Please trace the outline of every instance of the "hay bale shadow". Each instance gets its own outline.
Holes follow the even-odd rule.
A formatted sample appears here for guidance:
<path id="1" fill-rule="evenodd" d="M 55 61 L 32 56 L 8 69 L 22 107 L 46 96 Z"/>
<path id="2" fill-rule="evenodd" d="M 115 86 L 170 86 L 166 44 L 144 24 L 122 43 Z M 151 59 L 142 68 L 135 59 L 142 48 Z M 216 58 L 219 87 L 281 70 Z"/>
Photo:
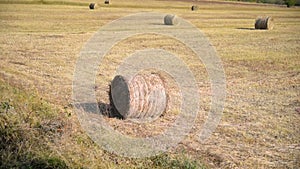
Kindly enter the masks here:
<path id="1" fill-rule="evenodd" d="M 124 119 L 123 118 L 123 117 L 117 110 L 114 104 L 113 105 L 113 100 L 111 94 L 111 86 L 109 86 L 109 92 L 108 90 L 109 98 L 109 103 L 100 102 L 80 103 L 73 105 L 80 109 L 83 109 L 84 112 L 96 114 L 100 114 L 107 117 L 112 118 Z"/>
<path id="2" fill-rule="evenodd" d="M 98 102 L 96 103 L 80 103 L 76 105 L 75 106 L 79 108 L 83 109 L 84 112 L 96 114 L 100 114 L 102 115 L 110 118 L 114 118 L 123 119 L 123 118 L 113 105 L 112 103 L 108 103 Z M 97 108 L 98 106 L 98 110 Z"/>
<path id="3" fill-rule="evenodd" d="M 237 28 L 235 29 L 244 30 L 255 30 L 255 28 Z"/>
<path id="4" fill-rule="evenodd" d="M 166 25 L 163 23 L 151 23 L 148 25 L 157 25 L 161 26 L 162 25 Z"/>

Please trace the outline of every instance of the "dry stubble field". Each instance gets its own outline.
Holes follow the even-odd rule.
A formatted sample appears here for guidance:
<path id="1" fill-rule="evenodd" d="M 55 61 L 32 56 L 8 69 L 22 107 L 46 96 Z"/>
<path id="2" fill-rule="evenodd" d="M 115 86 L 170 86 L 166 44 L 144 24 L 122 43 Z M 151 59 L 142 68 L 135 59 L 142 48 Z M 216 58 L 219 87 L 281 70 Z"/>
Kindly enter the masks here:
<path id="1" fill-rule="evenodd" d="M 154 168 L 178 167 L 235 168 L 298 168 L 300 164 L 300 81 L 300 9 L 269 5 L 254 5 L 246 3 L 225 3 L 202 1 L 152 1 L 114 0 L 112 5 L 106 6 L 99 1 L 100 7 L 93 11 L 88 9 L 88 3 L 82 0 L 67 1 L 63 3 L 58 1 L 13 1 L 0 0 L 0 46 L 1 50 L 0 61 L 0 69 L 1 85 L 8 90 L 1 95 L 1 105 L 15 95 L 8 91 L 10 87 L 17 88 L 46 102 L 57 114 L 54 121 L 63 125 L 59 135 L 55 134 L 50 140 L 46 136 L 45 141 L 51 152 L 49 156 L 56 156 L 64 161 L 70 168 Z M 151 11 L 176 14 L 192 23 L 205 33 L 215 48 L 223 63 L 226 75 L 227 95 L 223 117 L 218 127 L 211 137 L 204 143 L 196 142 L 196 135 L 209 110 L 209 82 L 202 64 L 194 64 L 192 54 L 186 49 L 169 39 L 150 34 L 130 39 L 121 43 L 102 62 L 109 63 L 110 67 L 100 67 L 101 72 L 96 80 L 99 85 L 96 89 L 99 97 L 99 101 L 107 103 L 107 93 L 109 81 L 113 78 L 112 70 L 120 61 L 134 50 L 137 45 L 163 48 L 178 53 L 190 67 L 199 83 L 199 90 L 203 95 L 203 105 L 200 111 L 203 115 L 196 120 L 197 124 L 186 139 L 181 142 L 177 149 L 164 156 L 139 160 L 119 157 L 104 151 L 90 140 L 81 128 L 71 106 L 72 81 L 76 60 L 82 47 L 101 26 L 126 15 L 146 11 Z M 174 116 L 168 114 L 158 123 L 161 128 L 156 129 L 150 125 L 138 125 L 112 118 L 106 119 L 115 129 L 133 136 L 142 136 L 155 134 L 171 121 Z M 254 30 L 254 19 L 259 16 L 272 16 L 275 21 L 275 28 L 269 31 L 261 30 Z M 190 6 L 197 3 L 201 8 L 197 11 L 191 11 Z M 175 159 L 180 162 L 184 161 L 188 164 L 177 165 L 172 163 Z M 41 124 L 53 126 L 55 122 L 45 123 L 41 120 Z M 2 160 L 7 157 L 2 155 Z M 22 100 L 18 104 L 22 106 Z"/>

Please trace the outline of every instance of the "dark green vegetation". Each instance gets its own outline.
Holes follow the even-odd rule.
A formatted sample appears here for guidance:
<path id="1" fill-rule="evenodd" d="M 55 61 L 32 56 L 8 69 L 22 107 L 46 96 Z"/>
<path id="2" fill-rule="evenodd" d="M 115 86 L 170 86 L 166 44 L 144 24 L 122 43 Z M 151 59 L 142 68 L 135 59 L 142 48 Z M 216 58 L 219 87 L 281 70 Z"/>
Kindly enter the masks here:
<path id="1" fill-rule="evenodd" d="M 34 94 L 29 94 L 16 88 L 10 86 L 4 82 L 0 81 L 0 155 L 0 168 L 67 168 L 66 164 L 51 150 L 47 143 L 49 142 L 59 134 L 60 129 L 62 126 L 57 118 L 57 113 L 49 104 Z M 57 124 L 51 123 L 55 120 Z"/>
<path id="2" fill-rule="evenodd" d="M 287 7 L 291 7 L 296 5 L 299 6 L 300 4 L 300 0 L 238 0 L 236 1 L 250 2 L 263 3 L 274 4 L 283 5 L 287 5 Z"/>

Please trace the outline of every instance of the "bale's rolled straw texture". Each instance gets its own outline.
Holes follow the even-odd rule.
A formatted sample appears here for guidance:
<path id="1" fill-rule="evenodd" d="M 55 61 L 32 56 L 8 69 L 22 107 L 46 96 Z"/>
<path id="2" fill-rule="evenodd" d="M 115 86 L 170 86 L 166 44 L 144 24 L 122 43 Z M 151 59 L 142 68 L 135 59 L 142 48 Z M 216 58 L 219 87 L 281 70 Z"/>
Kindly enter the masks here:
<path id="1" fill-rule="evenodd" d="M 260 17 L 256 19 L 255 24 L 255 29 L 266 29 L 270 30 L 273 29 L 274 25 L 273 22 L 273 18 L 271 17 Z"/>
<path id="2" fill-rule="evenodd" d="M 90 3 L 89 6 L 90 9 L 95 9 L 96 5 L 96 3 Z"/>
<path id="3" fill-rule="evenodd" d="M 193 11 L 195 11 L 199 9 L 199 7 L 194 5 L 191 7 L 192 12 Z"/>
<path id="4" fill-rule="evenodd" d="M 111 84 L 111 93 L 113 100 L 114 105 L 120 114 L 121 114 L 125 120 L 126 118 L 141 121 L 151 121 L 157 118 L 165 111 L 167 102 L 167 98 L 163 81 L 162 80 L 159 75 L 155 74 L 138 74 L 129 81 L 124 77 L 119 75 L 114 78 Z"/>
<path id="5" fill-rule="evenodd" d="M 169 14 L 165 16 L 164 19 L 164 24 L 167 25 L 177 25 L 178 24 L 178 20 L 176 15 L 173 15 Z"/>

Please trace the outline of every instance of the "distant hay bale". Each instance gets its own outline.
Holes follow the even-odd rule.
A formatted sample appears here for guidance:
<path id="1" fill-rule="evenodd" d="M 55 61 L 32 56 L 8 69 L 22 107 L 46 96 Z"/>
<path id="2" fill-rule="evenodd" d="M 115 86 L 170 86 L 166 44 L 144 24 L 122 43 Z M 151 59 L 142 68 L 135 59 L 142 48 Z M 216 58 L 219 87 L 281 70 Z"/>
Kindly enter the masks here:
<path id="1" fill-rule="evenodd" d="M 195 11 L 199 9 L 199 7 L 194 5 L 191 7 L 192 12 L 193 11 Z"/>
<path id="2" fill-rule="evenodd" d="M 110 0 L 105 0 L 104 4 L 105 3 L 106 4 L 110 4 Z"/>
<path id="3" fill-rule="evenodd" d="M 165 16 L 164 19 L 164 24 L 167 25 L 177 25 L 178 24 L 178 20 L 176 15 L 173 15 L 169 14 Z"/>
<path id="4" fill-rule="evenodd" d="M 274 25 L 273 22 L 273 18 L 271 17 L 260 17 L 256 19 L 255 24 L 255 29 L 266 29 L 270 30 L 273 29 Z"/>
<path id="5" fill-rule="evenodd" d="M 96 5 L 96 3 L 90 3 L 89 6 L 90 9 L 95 9 Z"/>

